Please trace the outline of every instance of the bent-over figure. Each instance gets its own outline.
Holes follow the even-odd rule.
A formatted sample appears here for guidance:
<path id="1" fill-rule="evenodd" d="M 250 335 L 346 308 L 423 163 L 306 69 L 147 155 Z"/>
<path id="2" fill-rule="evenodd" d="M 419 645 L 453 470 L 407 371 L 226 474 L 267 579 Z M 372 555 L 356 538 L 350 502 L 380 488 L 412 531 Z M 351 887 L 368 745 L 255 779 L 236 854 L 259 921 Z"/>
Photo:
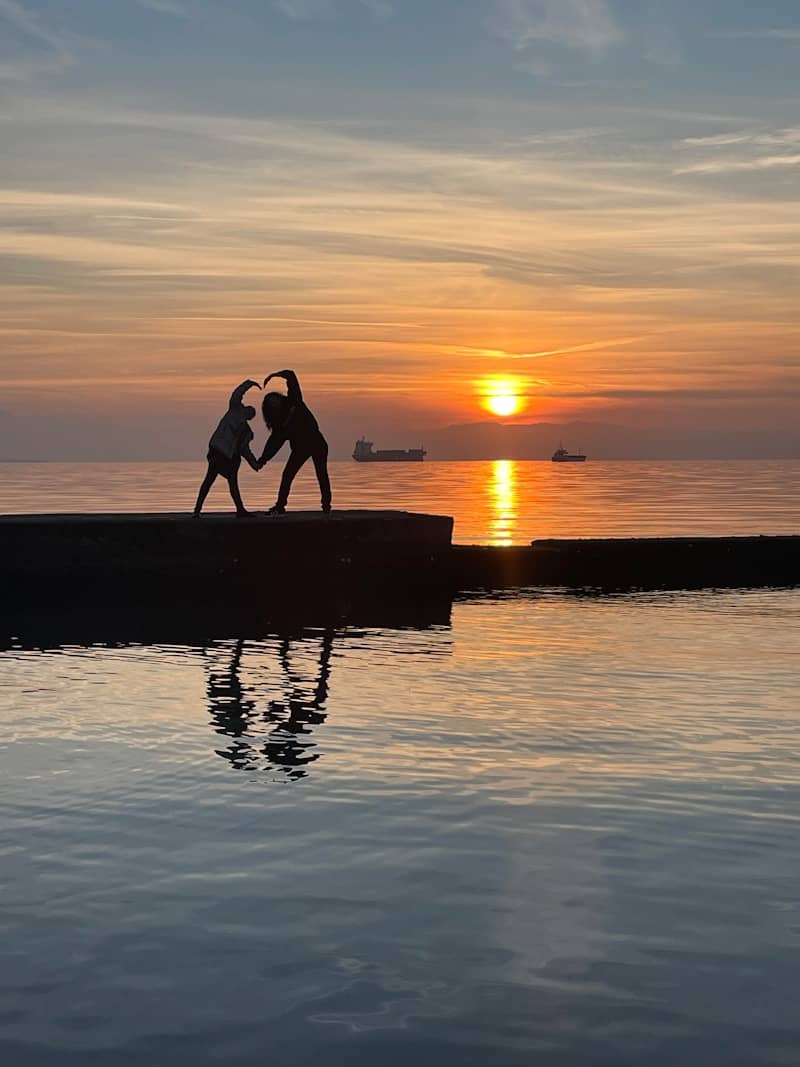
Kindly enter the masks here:
<path id="1" fill-rule="evenodd" d="M 327 469 L 328 445 L 313 414 L 305 404 L 296 374 L 291 369 L 271 373 L 264 381 L 264 388 L 272 378 L 283 378 L 287 384 L 287 394 L 272 392 L 265 394 L 262 403 L 262 413 L 270 434 L 259 460 L 259 469 L 275 455 L 287 440 L 290 445 L 291 451 L 282 475 L 277 501 L 268 514 L 284 514 L 291 486 L 295 476 L 308 459 L 312 458 L 320 490 L 322 511 L 328 513 L 331 509 L 331 488 Z"/>
<path id="2" fill-rule="evenodd" d="M 244 507 L 238 483 L 238 474 L 243 456 L 254 471 L 260 469 L 259 464 L 250 447 L 254 434 L 248 423 L 256 414 L 255 408 L 243 404 L 244 394 L 251 388 L 261 388 L 256 381 L 248 380 L 238 385 L 231 395 L 228 410 L 220 421 L 211 437 L 207 455 L 208 469 L 199 491 L 193 514 L 199 516 L 209 491 L 218 476 L 225 477 L 239 518 L 250 514 Z"/>

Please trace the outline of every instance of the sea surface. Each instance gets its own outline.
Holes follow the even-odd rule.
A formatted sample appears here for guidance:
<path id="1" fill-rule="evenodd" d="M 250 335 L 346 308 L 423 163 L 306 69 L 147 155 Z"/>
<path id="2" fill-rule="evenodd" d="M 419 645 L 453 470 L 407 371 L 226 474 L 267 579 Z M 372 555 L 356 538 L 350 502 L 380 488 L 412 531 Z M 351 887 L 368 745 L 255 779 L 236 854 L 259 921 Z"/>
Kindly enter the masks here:
<path id="1" fill-rule="evenodd" d="M 341 461 L 330 464 L 335 508 L 398 508 L 454 515 L 456 542 L 495 544 L 525 543 L 536 537 L 793 533 L 800 531 L 800 460 L 647 462 L 617 461 L 558 464 L 550 462 L 500 460 L 494 461 L 369 464 Z M 206 466 L 200 463 L 0 464 L 0 513 L 108 511 L 190 511 Z M 260 475 L 243 468 L 241 479 L 245 504 L 255 510 L 264 510 L 274 502 L 282 465 L 273 462 Z M 320 506 L 312 467 L 309 463 L 296 478 L 289 506 L 300 509 Z M 226 484 L 219 479 L 206 504 L 210 510 L 232 510 Z"/>
<path id="2" fill-rule="evenodd" d="M 42 604 L 42 626 L 0 641 L 0 1062 L 18 1067 L 255 1067 L 262 1064 L 413 1067 L 796 1067 L 800 1040 L 797 992 L 800 973 L 800 589 L 589 596 L 546 590 L 467 598 L 421 610 L 413 626 L 392 617 L 320 628 L 237 625 L 236 605 L 189 620 L 117 618 L 114 631 Z M 798 464 L 586 464 L 500 463 L 333 468 L 339 506 L 405 506 L 455 514 L 459 540 L 508 543 L 551 534 L 798 532 Z M 0 468 L 0 511 L 179 510 L 191 506 L 199 465 L 12 465 Z M 254 508 L 271 502 L 275 478 L 246 480 L 245 497 Z M 298 483 L 297 506 L 314 506 L 311 477 Z M 228 507 L 221 487 L 211 506 Z"/>
<path id="3" fill-rule="evenodd" d="M 0 1059 L 13 1067 L 308 1064 L 440 1067 L 526 1067 L 531 1064 L 755 1067 L 798 1063 L 800 944 L 800 720 L 797 691 L 800 591 L 762 591 L 586 597 L 548 592 L 456 602 L 449 619 L 413 628 L 347 628 L 241 635 L 223 627 L 199 641 L 167 634 L 161 643 L 7 648 L 0 653 L 0 895 Z"/>

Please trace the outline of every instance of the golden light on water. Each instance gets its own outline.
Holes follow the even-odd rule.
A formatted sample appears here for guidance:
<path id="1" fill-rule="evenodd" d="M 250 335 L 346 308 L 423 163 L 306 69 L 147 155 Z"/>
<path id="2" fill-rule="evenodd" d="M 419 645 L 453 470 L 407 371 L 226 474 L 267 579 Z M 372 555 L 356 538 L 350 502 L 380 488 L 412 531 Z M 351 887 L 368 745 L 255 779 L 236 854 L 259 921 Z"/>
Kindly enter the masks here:
<path id="1" fill-rule="evenodd" d="M 489 487 L 492 500 L 492 543 L 498 545 L 510 545 L 513 541 L 513 530 L 516 518 L 515 466 L 512 460 L 495 460 L 492 465 L 492 479 Z"/>
<path id="2" fill-rule="evenodd" d="M 524 406 L 524 384 L 521 380 L 509 377 L 496 377 L 481 381 L 478 385 L 478 391 L 481 398 L 482 406 L 491 413 L 503 419 L 520 413 Z"/>

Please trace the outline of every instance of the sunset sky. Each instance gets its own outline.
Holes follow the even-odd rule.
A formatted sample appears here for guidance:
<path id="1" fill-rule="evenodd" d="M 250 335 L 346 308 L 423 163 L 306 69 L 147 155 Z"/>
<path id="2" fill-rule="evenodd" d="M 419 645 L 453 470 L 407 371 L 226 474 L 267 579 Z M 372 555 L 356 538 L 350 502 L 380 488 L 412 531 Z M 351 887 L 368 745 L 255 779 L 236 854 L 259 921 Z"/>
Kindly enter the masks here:
<path id="1" fill-rule="evenodd" d="M 426 430 L 491 418 L 485 398 L 507 389 L 519 399 L 511 417 L 521 422 L 586 420 L 634 427 L 713 428 L 734 445 L 739 431 L 791 431 L 798 423 L 800 323 L 800 4 L 791 0 L 350 0 L 0 0 L 0 457 L 159 458 L 202 456 L 209 432 L 237 381 L 292 366 L 339 454 L 363 432 L 385 445 L 414 445 Z"/>

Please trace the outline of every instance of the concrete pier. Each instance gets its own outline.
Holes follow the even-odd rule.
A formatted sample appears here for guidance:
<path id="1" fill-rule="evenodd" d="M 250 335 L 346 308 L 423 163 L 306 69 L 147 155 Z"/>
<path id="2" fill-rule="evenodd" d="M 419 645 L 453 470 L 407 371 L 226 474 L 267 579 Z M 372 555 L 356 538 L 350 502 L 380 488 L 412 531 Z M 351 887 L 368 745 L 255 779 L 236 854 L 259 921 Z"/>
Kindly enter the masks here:
<path id="1" fill-rule="evenodd" d="M 800 585 L 800 536 L 544 540 L 517 547 L 452 546 L 452 519 L 441 516 L 389 511 L 338 511 L 326 517 L 317 512 L 238 519 L 231 515 L 208 514 L 196 519 L 184 514 L 33 515 L 0 517 L 0 634 L 22 633 L 24 622 L 90 622 L 101 640 L 113 632 L 115 622 L 142 614 L 150 627 L 173 616 L 177 629 L 196 624 L 215 629 L 223 619 L 228 624 L 333 625 L 337 620 L 366 625 L 398 625 L 447 620 L 452 596 L 471 591 L 534 587 L 612 590 Z"/>
<path id="2" fill-rule="evenodd" d="M 449 568 L 453 522 L 449 517 L 386 511 L 337 511 L 328 516 L 315 512 L 237 519 L 234 515 L 113 514 L 0 516 L 0 644 L 20 637 L 40 643 L 178 640 L 178 635 L 259 632 L 308 626 L 355 625 L 423 625 L 448 621 L 451 602 Z"/>
<path id="3" fill-rule="evenodd" d="M 83 587 L 88 584 L 125 580 L 138 584 L 163 583 L 179 579 L 204 586 L 223 586 L 230 590 L 267 583 L 271 589 L 285 587 L 297 590 L 331 582 L 427 583 L 441 576 L 449 558 L 453 521 L 448 517 L 392 511 L 338 511 L 331 514 L 296 512 L 282 516 L 255 515 L 245 518 L 210 513 L 196 519 L 187 514 L 91 514 L 0 516 L 0 579 L 14 587 L 45 583 Z"/>
<path id="4" fill-rule="evenodd" d="M 455 586 L 461 589 L 504 589 L 522 586 L 557 586 L 606 590 L 716 588 L 783 586 L 800 584 L 800 536 L 744 536 L 740 537 L 675 537 L 536 540 L 529 546 L 498 548 L 475 546 L 453 546 L 452 566 Z"/>

